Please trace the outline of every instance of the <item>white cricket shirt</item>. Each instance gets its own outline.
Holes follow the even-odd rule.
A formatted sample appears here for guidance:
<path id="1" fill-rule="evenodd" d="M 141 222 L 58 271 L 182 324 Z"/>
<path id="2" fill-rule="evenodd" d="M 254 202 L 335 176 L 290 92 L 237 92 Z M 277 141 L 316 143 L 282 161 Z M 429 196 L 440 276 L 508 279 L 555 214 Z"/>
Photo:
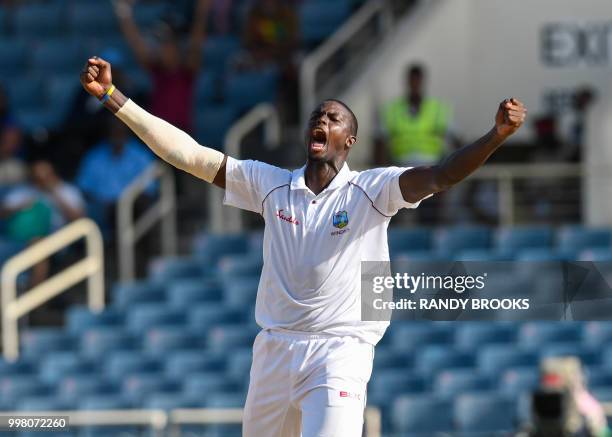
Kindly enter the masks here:
<path id="1" fill-rule="evenodd" d="M 389 322 L 361 322 L 360 274 L 362 261 L 389 261 L 387 227 L 392 216 L 402 208 L 414 208 L 419 205 L 406 202 L 400 192 L 399 177 L 406 168 L 390 167 L 373 169 L 361 172 L 351 171 L 346 163 L 324 191 L 316 195 L 305 184 L 304 167 L 293 172 L 256 161 L 227 158 L 225 204 L 260 213 L 265 221 L 263 252 L 264 264 L 257 294 L 255 315 L 257 324 L 265 329 L 280 329 L 343 336 L 353 336 L 373 345 L 380 340 Z"/>

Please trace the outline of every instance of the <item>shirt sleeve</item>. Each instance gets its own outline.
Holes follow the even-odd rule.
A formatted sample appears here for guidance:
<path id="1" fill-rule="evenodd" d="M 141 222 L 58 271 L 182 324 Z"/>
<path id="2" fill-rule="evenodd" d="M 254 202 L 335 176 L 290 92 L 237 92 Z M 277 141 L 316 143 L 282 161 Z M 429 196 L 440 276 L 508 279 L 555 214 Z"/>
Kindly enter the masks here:
<path id="1" fill-rule="evenodd" d="M 291 173 L 287 170 L 281 169 L 277 167 L 257 161 L 251 160 L 237 160 L 228 156 L 226 164 L 226 186 L 225 191 L 224 204 L 259 213 L 262 213 L 263 207 L 263 203 L 266 197 L 273 189 L 290 183 Z"/>
<path id="2" fill-rule="evenodd" d="M 400 189 L 399 180 L 400 175 L 410 167 L 387 167 L 385 168 L 378 168 L 361 172 L 357 177 L 355 182 L 368 196 L 377 210 L 383 214 L 389 216 L 395 215 L 400 209 L 405 208 L 413 209 L 418 207 L 422 199 L 414 203 L 408 202 L 404 199 Z"/>

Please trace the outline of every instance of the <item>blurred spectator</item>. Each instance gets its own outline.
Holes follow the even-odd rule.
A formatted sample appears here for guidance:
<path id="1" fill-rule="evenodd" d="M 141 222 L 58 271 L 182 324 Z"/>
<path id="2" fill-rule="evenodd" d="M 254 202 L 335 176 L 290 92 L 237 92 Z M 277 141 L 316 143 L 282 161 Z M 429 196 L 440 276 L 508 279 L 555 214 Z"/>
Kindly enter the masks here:
<path id="1" fill-rule="evenodd" d="M 605 437 L 610 435 L 604 411 L 601 405 L 587 389 L 584 375 L 580 361 L 574 357 L 552 357 L 546 359 L 541 363 L 540 370 L 541 374 L 540 389 L 533 403 L 533 428 L 529 435 L 535 437 L 561 436 L 580 437 Z"/>
<path id="2" fill-rule="evenodd" d="M 406 69 L 405 78 L 405 95 L 397 98 L 384 106 L 379 114 L 380 124 L 380 133 L 375 142 L 374 157 L 375 164 L 383 166 L 391 164 L 401 166 L 433 165 L 440 161 L 447 154 L 449 140 L 458 145 L 458 140 L 451 135 L 450 128 L 452 120 L 452 114 L 450 106 L 441 100 L 431 97 L 427 97 L 425 91 L 426 73 L 424 67 L 419 64 L 413 64 Z M 426 224 L 433 224 L 442 220 L 442 204 L 443 194 L 438 194 L 419 208 L 414 215 L 419 223 Z"/>
<path id="3" fill-rule="evenodd" d="M 197 0 L 196 9 L 186 54 L 181 53 L 179 37 L 171 26 L 161 22 L 155 34 L 159 45 L 154 49 L 149 47 L 134 20 L 132 3 L 128 0 L 116 0 L 114 4 L 121 28 L 139 63 L 150 73 L 153 84 L 151 106 L 151 113 L 188 132 L 192 130 L 192 117 L 193 97 L 196 78 L 201 66 L 201 57 L 210 0 Z"/>
<path id="4" fill-rule="evenodd" d="M 452 119 L 452 113 L 449 105 L 438 99 L 426 96 L 425 91 L 426 74 L 424 67 L 418 64 L 412 64 L 406 71 L 405 95 L 396 99 L 384 106 L 380 115 L 381 132 L 375 146 L 375 161 L 377 165 L 387 165 L 391 163 L 403 166 L 410 166 L 434 164 L 440 161 L 447 151 L 447 143 L 449 138 Z"/>
<path id="5" fill-rule="evenodd" d="M 244 44 L 248 51 L 251 59 L 255 66 L 264 66 L 268 64 L 283 65 L 292 60 L 299 40 L 299 28 L 297 16 L 292 8 L 281 0 L 255 0 L 248 14 L 243 36 Z"/>
<path id="6" fill-rule="evenodd" d="M 582 158 L 582 148 L 585 138 L 585 133 L 586 119 L 589 108 L 593 105 L 597 97 L 596 91 L 589 86 L 583 86 L 577 90 L 573 97 L 571 118 L 566 146 L 563 149 L 561 159 L 567 162 L 580 162 Z"/>
<path id="7" fill-rule="evenodd" d="M 17 156 L 21 144 L 22 134 L 16 122 L 13 118 L 10 112 L 8 98 L 4 88 L 0 86 L 0 193 L 12 185 L 23 182 L 27 176 L 25 166 L 22 161 Z"/>
<path id="8" fill-rule="evenodd" d="M 6 218 L 6 234 L 13 241 L 25 243 L 32 243 L 62 227 L 69 222 L 84 216 L 84 202 L 78 189 L 62 180 L 57 174 L 51 163 L 41 160 L 32 162 L 30 169 L 30 183 L 15 188 L 9 192 L 3 201 L 1 210 L 2 216 Z M 32 281 L 32 286 L 38 284 L 48 276 L 49 266 L 48 259 L 38 264 L 33 268 Z"/>
<path id="9" fill-rule="evenodd" d="M 212 27 L 211 31 L 217 34 L 226 34 L 230 32 L 232 27 L 232 20 L 233 0 L 212 0 L 211 10 L 210 12 L 211 16 L 210 21 Z"/>
<path id="10" fill-rule="evenodd" d="M 79 168 L 77 179 L 77 184 L 87 197 L 95 217 L 105 229 L 113 226 L 114 221 L 115 206 L 122 193 L 132 181 L 148 168 L 154 159 L 148 149 L 132 136 L 126 125 L 114 118 L 110 122 L 108 138 L 99 143 L 87 153 Z"/>

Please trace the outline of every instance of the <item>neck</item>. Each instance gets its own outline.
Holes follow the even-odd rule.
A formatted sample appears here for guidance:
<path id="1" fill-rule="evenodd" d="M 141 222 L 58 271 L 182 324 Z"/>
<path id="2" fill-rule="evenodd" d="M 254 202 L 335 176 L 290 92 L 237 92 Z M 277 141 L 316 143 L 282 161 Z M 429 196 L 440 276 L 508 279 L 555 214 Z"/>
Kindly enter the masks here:
<path id="1" fill-rule="evenodd" d="M 339 173 L 344 164 L 344 159 L 339 159 L 336 161 L 318 161 L 308 160 L 305 170 L 305 182 L 307 187 L 316 195 L 323 191 L 331 182 L 335 176 Z"/>

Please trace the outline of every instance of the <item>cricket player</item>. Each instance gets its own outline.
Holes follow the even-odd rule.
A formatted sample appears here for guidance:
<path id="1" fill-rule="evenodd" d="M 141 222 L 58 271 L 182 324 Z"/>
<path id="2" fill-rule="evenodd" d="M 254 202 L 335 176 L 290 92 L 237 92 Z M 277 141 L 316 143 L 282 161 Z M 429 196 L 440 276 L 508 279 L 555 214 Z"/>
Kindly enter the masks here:
<path id="1" fill-rule="evenodd" d="M 254 341 L 249 390 L 244 410 L 243 437 L 361 437 L 367 385 L 372 369 L 374 349 L 389 323 L 360 321 L 360 275 L 361 261 L 388 261 L 387 228 L 391 218 L 402 208 L 416 208 L 423 199 L 453 186 L 478 169 L 499 146 L 523 124 L 526 114 L 523 104 L 514 98 L 505 100 L 499 106 L 492 129 L 477 141 L 458 150 L 438 165 L 409 168 L 387 167 L 358 172 L 349 169 L 346 160 L 357 139 L 358 122 L 352 111 L 339 100 L 326 100 L 312 111 L 304 137 L 308 160 L 302 168 L 290 171 L 252 160 L 238 160 L 199 144 L 184 132 L 147 112 L 113 86 L 110 63 L 95 57 L 88 60 L 80 77 L 83 87 L 127 125 L 163 160 L 225 190 L 224 203 L 261 214 L 265 220 L 263 268 L 256 301 L 256 320 L 262 329 Z"/>

